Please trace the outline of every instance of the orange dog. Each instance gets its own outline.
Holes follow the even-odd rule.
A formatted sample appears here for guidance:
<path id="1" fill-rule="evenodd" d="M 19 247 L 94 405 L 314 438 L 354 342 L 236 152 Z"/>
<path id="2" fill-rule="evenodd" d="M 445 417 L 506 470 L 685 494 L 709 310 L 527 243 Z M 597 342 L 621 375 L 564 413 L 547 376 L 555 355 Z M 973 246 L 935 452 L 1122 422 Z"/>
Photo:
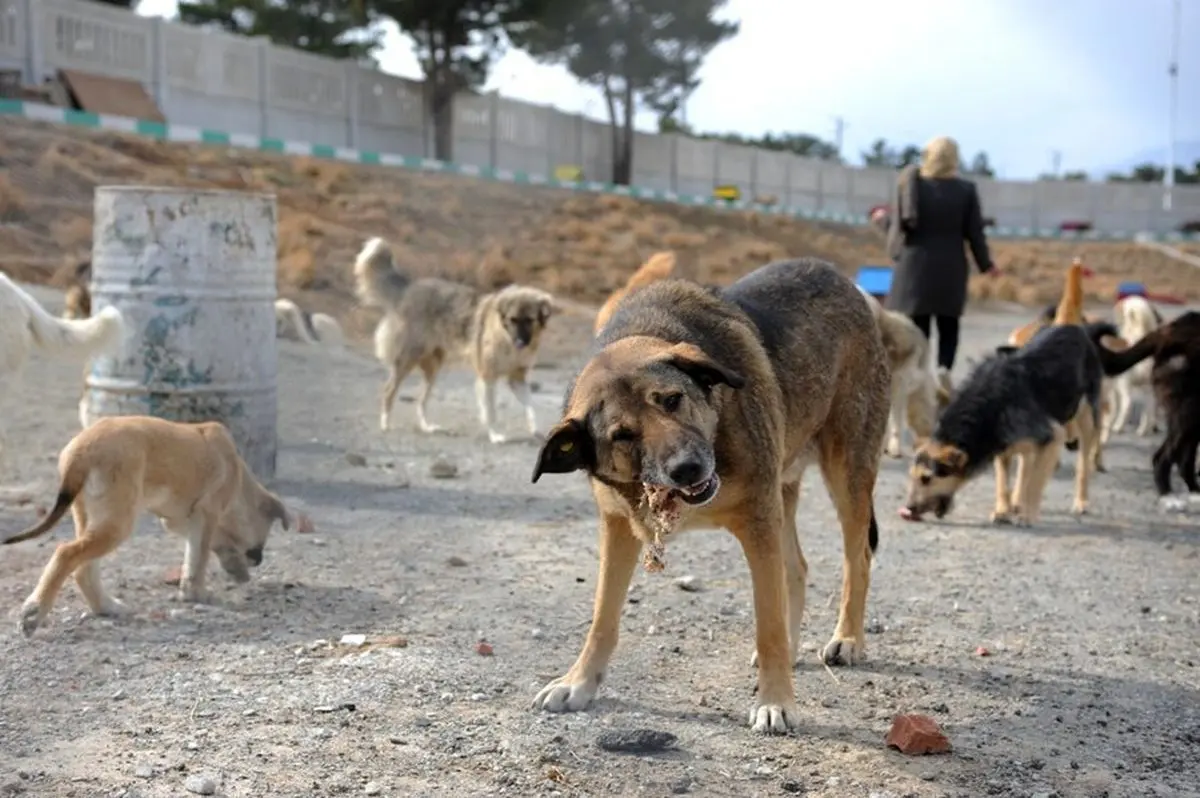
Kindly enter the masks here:
<path id="1" fill-rule="evenodd" d="M 598 335 L 607 323 L 624 297 L 636 290 L 671 277 L 676 267 L 676 255 L 670 251 L 662 251 L 654 254 L 631 275 L 625 284 L 610 295 L 601 307 L 597 315 L 594 326 L 594 333 Z"/>

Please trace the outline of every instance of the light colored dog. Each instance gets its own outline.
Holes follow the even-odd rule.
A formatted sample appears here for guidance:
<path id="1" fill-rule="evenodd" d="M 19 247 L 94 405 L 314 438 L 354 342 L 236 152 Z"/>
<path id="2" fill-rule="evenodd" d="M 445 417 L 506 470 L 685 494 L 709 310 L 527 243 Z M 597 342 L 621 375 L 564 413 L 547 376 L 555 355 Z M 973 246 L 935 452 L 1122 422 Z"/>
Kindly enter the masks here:
<path id="1" fill-rule="evenodd" d="M 325 313 L 310 313 L 300 308 L 294 301 L 284 298 L 279 298 L 274 302 L 277 325 L 277 334 L 282 333 L 289 325 L 298 339 L 304 343 L 312 345 L 319 344 L 335 347 L 343 345 L 345 341 L 344 332 L 335 318 Z"/>
<path id="2" fill-rule="evenodd" d="M 12 391 L 19 380 L 32 352 L 38 350 L 52 355 L 86 361 L 95 356 L 112 352 L 118 347 L 125 333 L 124 319 L 117 308 L 109 306 L 93 317 L 77 320 L 57 318 L 44 309 L 32 296 L 18 286 L 4 273 L 0 271 L 0 398 Z M 0 445 L 4 439 L 0 428 Z"/>
<path id="3" fill-rule="evenodd" d="M 386 431 L 390 425 L 390 413 L 401 383 L 414 368 L 419 368 L 423 377 L 416 408 L 419 428 L 427 434 L 441 429 L 426 417 L 426 404 L 438 373 L 449 358 L 464 358 L 475 371 L 477 400 L 481 421 L 493 444 L 508 440 L 495 426 L 496 383 L 503 377 L 519 403 L 524 407 L 529 434 L 537 435 L 537 423 L 527 376 L 533 365 L 546 324 L 558 310 L 552 295 L 530 286 L 510 285 L 488 294 L 462 284 L 438 278 L 413 279 L 396 267 L 390 245 L 380 237 L 367 241 L 354 263 L 357 296 L 362 306 L 383 308 L 385 312 L 375 331 L 375 356 L 391 370 L 381 400 L 380 427 Z"/>
<path id="4" fill-rule="evenodd" d="M 1139 436 L 1146 436 L 1158 431 L 1157 416 L 1157 406 L 1151 380 L 1151 374 L 1154 364 L 1151 359 L 1145 359 L 1112 380 L 1113 406 L 1106 432 L 1121 433 L 1126 426 L 1135 393 L 1142 401 L 1142 412 L 1136 431 Z M 1125 346 L 1140 340 L 1160 327 L 1162 319 L 1153 304 L 1142 296 L 1126 296 L 1114 306 L 1114 316 Z M 1111 348 L 1126 348 L 1119 346 Z"/>
<path id="5" fill-rule="evenodd" d="M 44 535 L 71 509 L 75 520 L 76 540 L 59 545 L 22 608 L 19 624 L 24 635 L 31 635 L 46 617 L 66 579 L 72 575 L 92 612 L 106 617 L 126 613 L 125 605 L 105 593 L 99 578 L 98 561 L 129 539 L 138 516 L 145 510 L 158 516 L 164 529 L 187 539 L 178 597 L 189 602 L 207 601 L 205 574 L 210 551 L 215 551 L 224 570 L 239 584 L 250 580 L 249 569 L 262 563 L 265 542 L 275 520 L 288 529 L 292 521 L 283 502 L 255 479 L 240 457 L 229 431 L 218 422 L 183 424 L 146 416 L 104 417 L 74 437 L 62 450 L 59 460 L 60 487 L 56 503 L 48 515 L 31 528 L 3 541 L 10 545 Z"/>
<path id="6" fill-rule="evenodd" d="M 939 409 L 949 401 L 949 390 L 932 368 L 929 341 L 912 320 L 904 314 L 884 308 L 877 299 L 859 286 L 859 290 L 871 308 L 880 332 L 891 370 L 891 392 L 888 436 L 884 452 L 892 458 L 901 458 L 905 428 L 911 426 L 917 446 L 932 434 Z"/>

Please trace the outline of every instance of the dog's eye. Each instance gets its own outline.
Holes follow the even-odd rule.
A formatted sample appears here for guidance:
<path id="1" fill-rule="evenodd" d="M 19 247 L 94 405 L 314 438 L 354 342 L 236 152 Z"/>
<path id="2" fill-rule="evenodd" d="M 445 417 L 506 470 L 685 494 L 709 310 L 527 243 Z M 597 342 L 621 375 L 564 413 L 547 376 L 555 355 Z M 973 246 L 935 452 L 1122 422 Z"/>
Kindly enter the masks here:
<path id="1" fill-rule="evenodd" d="M 636 439 L 636 435 L 633 431 L 626 428 L 619 428 L 610 435 L 610 441 L 614 443 L 630 442 Z"/>
<path id="2" fill-rule="evenodd" d="M 660 398 L 660 403 L 663 409 L 669 412 L 674 412 L 678 410 L 681 404 L 683 397 L 681 393 L 674 393 L 665 395 Z"/>

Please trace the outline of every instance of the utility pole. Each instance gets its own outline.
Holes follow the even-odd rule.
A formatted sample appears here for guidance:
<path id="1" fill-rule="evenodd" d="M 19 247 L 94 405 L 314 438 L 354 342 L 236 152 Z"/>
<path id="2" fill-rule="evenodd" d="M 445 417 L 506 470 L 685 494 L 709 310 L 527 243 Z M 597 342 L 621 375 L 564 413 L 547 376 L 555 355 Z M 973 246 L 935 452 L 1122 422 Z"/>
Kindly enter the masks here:
<path id="1" fill-rule="evenodd" d="M 1167 163 L 1164 178 L 1163 211 L 1171 212 L 1173 204 L 1173 190 L 1175 182 L 1176 149 L 1178 106 L 1178 63 L 1180 44 L 1181 16 L 1182 0 L 1173 0 L 1173 13 L 1171 58 L 1168 69 L 1170 82 L 1169 109 L 1169 134 Z"/>
<path id="2" fill-rule="evenodd" d="M 1052 174 L 1055 179 L 1061 179 L 1062 175 L 1061 171 L 1062 153 L 1060 150 L 1053 150 L 1051 154 L 1052 158 Z"/>
<path id="3" fill-rule="evenodd" d="M 843 117 L 839 116 L 834 118 L 835 128 L 835 146 L 837 159 L 841 159 L 842 154 L 844 133 L 845 129 L 845 123 Z"/>

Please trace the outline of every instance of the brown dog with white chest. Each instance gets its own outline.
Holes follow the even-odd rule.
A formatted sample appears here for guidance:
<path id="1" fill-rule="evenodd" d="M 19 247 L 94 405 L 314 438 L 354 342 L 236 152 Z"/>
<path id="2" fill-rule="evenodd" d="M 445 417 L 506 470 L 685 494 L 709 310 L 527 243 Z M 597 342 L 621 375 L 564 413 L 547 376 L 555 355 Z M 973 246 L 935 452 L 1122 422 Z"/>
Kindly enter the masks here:
<path id="1" fill-rule="evenodd" d="M 749 567 L 754 597 L 759 688 L 749 721 L 756 732 L 785 732 L 799 721 L 792 676 L 804 606 L 807 571 L 797 534 L 796 516 L 801 476 L 809 464 L 818 463 L 841 523 L 844 553 L 842 598 L 837 629 L 821 655 L 828 665 L 851 665 L 865 654 L 864 617 L 871 559 L 878 540 L 872 497 L 889 408 L 889 369 L 872 312 L 854 285 L 826 262 L 805 259 L 772 263 L 717 291 L 683 280 L 656 281 L 621 299 L 597 339 L 598 351 L 577 375 L 566 399 L 563 416 L 541 447 L 533 475 L 583 471 L 589 476 L 601 523 L 600 563 L 591 629 L 574 666 L 539 692 L 534 704 L 551 712 L 583 710 L 594 698 L 613 654 L 626 593 L 643 548 L 648 546 L 647 568 L 662 569 L 666 543 L 688 528 L 726 528 L 738 539 Z"/>

